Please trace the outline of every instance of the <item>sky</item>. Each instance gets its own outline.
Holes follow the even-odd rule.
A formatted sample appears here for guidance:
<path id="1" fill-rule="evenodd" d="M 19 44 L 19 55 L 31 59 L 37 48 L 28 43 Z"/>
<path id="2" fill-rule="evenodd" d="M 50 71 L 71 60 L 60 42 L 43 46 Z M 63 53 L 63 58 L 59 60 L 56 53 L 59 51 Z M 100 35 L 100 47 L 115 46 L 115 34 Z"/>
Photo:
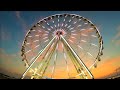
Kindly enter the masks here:
<path id="1" fill-rule="evenodd" d="M 21 50 L 21 46 L 24 39 L 25 35 L 30 28 L 41 19 L 54 14 L 68 13 L 73 14 L 77 14 L 86 18 L 87 18 L 93 22 L 98 28 L 103 38 L 104 43 L 103 46 L 104 46 L 103 55 L 101 58 L 102 59 L 101 62 L 98 63 L 98 67 L 93 70 L 93 74 L 95 77 L 96 78 L 100 78 L 110 74 L 115 73 L 115 70 L 120 67 L 120 11 L 0 11 L 0 73 L 3 73 L 14 77 L 19 78 L 25 70 L 26 69 L 23 62 L 22 63 Z"/>

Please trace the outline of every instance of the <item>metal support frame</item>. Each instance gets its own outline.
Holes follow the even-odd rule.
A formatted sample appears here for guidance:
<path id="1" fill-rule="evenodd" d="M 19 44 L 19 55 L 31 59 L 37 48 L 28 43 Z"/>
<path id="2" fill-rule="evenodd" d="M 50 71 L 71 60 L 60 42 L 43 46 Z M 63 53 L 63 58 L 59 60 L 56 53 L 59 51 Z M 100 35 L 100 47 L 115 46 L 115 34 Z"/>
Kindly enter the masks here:
<path id="1" fill-rule="evenodd" d="M 54 37 L 43 50 L 41 50 L 35 58 L 34 60 L 29 66 L 23 74 L 21 79 L 23 79 L 32 66 L 37 60 L 38 59 L 41 54 L 42 56 L 42 54 L 47 48 L 51 43 L 52 45 L 52 43 L 56 37 Z"/>
<path id="2" fill-rule="evenodd" d="M 61 34 L 60 36 L 63 41 L 64 41 L 71 51 L 73 55 L 77 58 L 77 61 L 78 59 L 81 64 L 85 69 L 91 77 L 93 80 L 94 77 L 90 71 L 89 70 L 84 63 L 76 53 L 73 49 L 64 38 Z"/>
<path id="3" fill-rule="evenodd" d="M 44 74 L 49 64 L 50 61 L 53 54 L 54 52 L 57 44 L 57 42 L 55 43 L 54 48 L 51 50 L 51 53 L 48 55 L 48 57 L 44 63 L 43 67 L 40 70 L 39 72 L 42 72 L 42 74 L 41 74 L 41 79 L 43 77 L 43 74 Z M 43 72 L 42 72 L 43 71 Z"/>

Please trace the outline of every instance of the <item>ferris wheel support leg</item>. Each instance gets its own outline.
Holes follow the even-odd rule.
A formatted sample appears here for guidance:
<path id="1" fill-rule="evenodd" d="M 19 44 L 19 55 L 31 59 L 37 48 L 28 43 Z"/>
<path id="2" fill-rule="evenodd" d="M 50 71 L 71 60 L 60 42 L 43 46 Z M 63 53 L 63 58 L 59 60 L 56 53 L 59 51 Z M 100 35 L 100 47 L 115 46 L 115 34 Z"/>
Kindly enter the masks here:
<path id="1" fill-rule="evenodd" d="M 53 54 L 56 48 L 57 44 L 57 41 L 56 44 L 52 47 L 54 47 L 51 51 L 51 52 L 47 59 L 46 66 L 45 64 L 42 75 L 43 78 L 43 75 L 45 72 L 49 64 Z"/>
<path id="2" fill-rule="evenodd" d="M 86 70 L 93 80 L 94 78 L 94 76 L 92 74 L 83 62 L 80 58 L 72 48 L 64 38 L 61 34 L 60 36 L 62 40 L 63 38 L 63 40 L 67 45 L 70 49 L 75 57 L 79 60 L 82 65 Z"/>
<path id="3" fill-rule="evenodd" d="M 37 60 L 38 58 L 47 48 L 54 40 L 56 37 L 54 37 L 47 45 L 43 50 L 39 52 L 35 59 L 26 70 L 23 74 L 21 79 L 23 79 L 28 71 L 29 71 L 32 66 Z"/>
<path id="4" fill-rule="evenodd" d="M 48 61 L 48 59 L 43 60 L 45 61 L 41 60 L 43 61 L 41 62 L 38 68 L 40 73 L 41 71 L 42 73 L 42 71 L 46 65 Z M 50 56 L 46 54 L 50 51 L 51 45 L 46 51 L 43 57 L 44 58 L 47 56 L 45 55 Z M 42 79 L 42 74 L 41 77 Z M 53 45 L 53 47 L 54 47 L 54 46 Z"/>

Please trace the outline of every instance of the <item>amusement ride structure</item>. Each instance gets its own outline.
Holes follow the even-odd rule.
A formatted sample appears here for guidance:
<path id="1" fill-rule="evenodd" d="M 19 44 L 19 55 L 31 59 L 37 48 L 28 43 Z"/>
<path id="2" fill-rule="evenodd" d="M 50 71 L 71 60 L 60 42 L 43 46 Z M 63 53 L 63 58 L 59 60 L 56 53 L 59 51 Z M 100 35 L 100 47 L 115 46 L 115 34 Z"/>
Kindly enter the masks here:
<path id="1" fill-rule="evenodd" d="M 50 16 L 44 18 L 34 25 L 27 33 L 25 37 L 23 42 L 21 52 L 22 50 L 22 55 L 20 55 L 24 58 L 21 60 L 25 62 L 26 69 L 24 73 L 23 74 L 21 79 L 27 78 L 36 79 L 94 79 L 94 77 L 92 73 L 93 68 L 97 68 L 97 62 L 101 61 L 100 56 L 103 55 L 103 51 L 102 53 L 103 47 L 103 42 L 102 37 L 97 27 L 89 20 L 79 15 L 73 14 L 58 14 Z"/>

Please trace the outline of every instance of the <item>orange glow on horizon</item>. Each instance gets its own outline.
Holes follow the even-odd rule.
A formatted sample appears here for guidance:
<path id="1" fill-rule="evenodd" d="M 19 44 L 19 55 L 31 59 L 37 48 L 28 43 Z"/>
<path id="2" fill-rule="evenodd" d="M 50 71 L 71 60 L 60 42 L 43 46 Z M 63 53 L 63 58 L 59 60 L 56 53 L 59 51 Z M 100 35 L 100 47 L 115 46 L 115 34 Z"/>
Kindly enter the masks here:
<path id="1" fill-rule="evenodd" d="M 95 77 L 96 78 L 100 78 L 108 75 L 114 73 L 116 68 L 120 67 L 120 64 L 117 63 L 120 63 L 120 57 L 116 57 L 111 59 L 106 60 L 103 64 L 99 65 L 97 65 L 99 66 L 92 71 L 94 72 L 92 72 Z"/>

